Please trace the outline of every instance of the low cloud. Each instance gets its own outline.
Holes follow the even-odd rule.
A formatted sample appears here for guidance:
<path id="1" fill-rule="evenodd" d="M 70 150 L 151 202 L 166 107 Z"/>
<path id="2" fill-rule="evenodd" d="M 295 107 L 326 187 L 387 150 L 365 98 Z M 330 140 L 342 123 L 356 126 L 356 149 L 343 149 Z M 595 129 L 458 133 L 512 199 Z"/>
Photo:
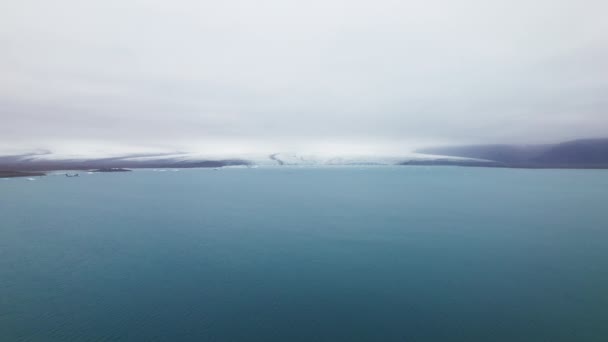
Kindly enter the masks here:
<path id="1" fill-rule="evenodd" d="M 0 150 L 48 148 L 54 150 L 138 150 L 243 153 L 279 150 L 392 153 L 437 143 L 547 142 L 604 135 L 608 122 L 608 21 L 604 20 L 608 5 L 605 1 L 409 1 L 238 1 L 98 1 L 26 1 L 0 4 L 0 75 Z"/>

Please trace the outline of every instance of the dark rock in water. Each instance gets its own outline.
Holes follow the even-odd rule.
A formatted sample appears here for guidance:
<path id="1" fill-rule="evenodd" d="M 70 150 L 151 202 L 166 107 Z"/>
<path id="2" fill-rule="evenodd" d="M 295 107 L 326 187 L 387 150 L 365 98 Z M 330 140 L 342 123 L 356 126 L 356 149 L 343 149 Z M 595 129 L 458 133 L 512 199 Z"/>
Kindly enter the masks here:
<path id="1" fill-rule="evenodd" d="M 47 175 L 46 174 L 42 172 L 33 172 L 13 171 L 0 171 L 0 178 L 24 177 L 43 176 Z"/>
<path id="2" fill-rule="evenodd" d="M 122 168 L 102 168 L 94 170 L 91 172 L 130 172 L 133 170 Z"/>

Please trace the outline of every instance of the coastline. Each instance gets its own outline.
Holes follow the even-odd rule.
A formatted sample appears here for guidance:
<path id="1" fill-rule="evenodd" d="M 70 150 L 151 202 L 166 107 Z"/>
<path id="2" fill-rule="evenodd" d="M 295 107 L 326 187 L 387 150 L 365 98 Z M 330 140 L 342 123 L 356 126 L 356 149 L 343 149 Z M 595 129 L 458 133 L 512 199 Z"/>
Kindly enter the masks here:
<path id="1" fill-rule="evenodd" d="M 24 177 L 45 176 L 46 176 L 46 172 L 39 172 L 19 171 L 0 171 L 0 178 L 7 178 Z"/>

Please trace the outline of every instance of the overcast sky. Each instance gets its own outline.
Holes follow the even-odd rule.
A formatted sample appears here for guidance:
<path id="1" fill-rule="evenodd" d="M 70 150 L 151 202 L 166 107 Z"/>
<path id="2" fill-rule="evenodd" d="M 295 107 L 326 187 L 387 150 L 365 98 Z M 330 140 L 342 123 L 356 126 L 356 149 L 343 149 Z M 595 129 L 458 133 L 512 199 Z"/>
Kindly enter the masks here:
<path id="1" fill-rule="evenodd" d="M 322 0 L 162 1 L 142 0 L 0 1 L 0 150 L 25 148 L 157 150 L 248 152 L 281 150 L 395 153 L 420 146 L 445 143 L 546 142 L 608 135 L 608 0 L 448 0 L 392 1 Z"/>

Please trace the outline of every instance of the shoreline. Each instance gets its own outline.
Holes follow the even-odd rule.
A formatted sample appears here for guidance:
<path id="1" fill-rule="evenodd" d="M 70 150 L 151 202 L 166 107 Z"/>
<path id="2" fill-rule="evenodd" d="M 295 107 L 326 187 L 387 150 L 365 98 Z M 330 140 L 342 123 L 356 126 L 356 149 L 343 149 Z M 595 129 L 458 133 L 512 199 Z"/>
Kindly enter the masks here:
<path id="1" fill-rule="evenodd" d="M 0 178 L 6 178 L 27 177 L 46 176 L 46 172 L 41 172 L 21 171 L 0 171 Z"/>

